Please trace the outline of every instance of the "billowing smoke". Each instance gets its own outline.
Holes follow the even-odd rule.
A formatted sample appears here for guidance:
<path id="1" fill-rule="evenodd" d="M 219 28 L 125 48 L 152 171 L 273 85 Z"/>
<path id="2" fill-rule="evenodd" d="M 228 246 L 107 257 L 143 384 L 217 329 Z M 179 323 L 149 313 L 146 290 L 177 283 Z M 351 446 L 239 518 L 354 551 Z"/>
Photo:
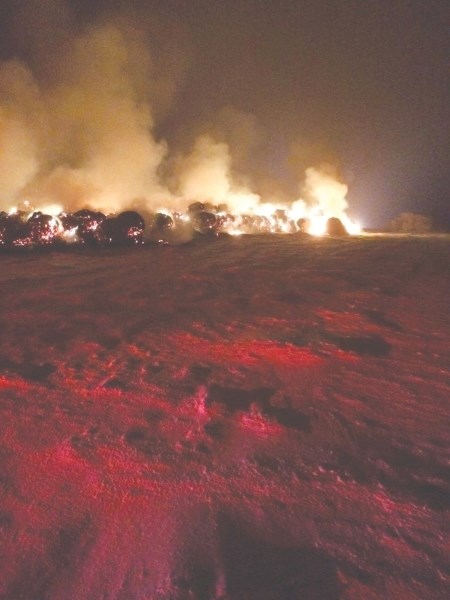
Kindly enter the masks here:
<path id="1" fill-rule="evenodd" d="M 231 169 L 232 162 L 228 144 L 214 141 L 210 136 L 205 135 L 197 138 L 191 153 L 180 161 L 178 178 L 180 195 L 185 199 L 218 205 L 225 203 L 230 211 L 238 213 L 248 211 L 257 206 L 260 200 L 259 196 L 242 187 L 237 186 L 232 180 Z"/>
<path id="2" fill-rule="evenodd" d="M 33 205 L 58 204 L 71 209 L 84 206 L 113 211 L 147 201 L 164 202 L 170 194 L 161 184 L 157 172 L 167 151 L 165 143 L 156 141 L 152 134 L 153 120 L 150 104 L 142 86 L 142 77 L 149 72 L 150 58 L 147 48 L 134 37 L 131 42 L 117 23 L 92 27 L 59 49 L 60 55 L 49 82 L 47 72 L 38 76 L 25 63 L 15 60 L 4 63 L 0 68 L 1 118 L 0 143 L 0 186 L 3 204 L 26 200 Z M 53 81 L 55 70 L 58 77 Z"/>
<path id="3" fill-rule="evenodd" d="M 230 107 L 223 108 L 205 124 L 199 124 L 182 154 L 157 136 L 157 119 L 168 112 L 182 73 L 186 68 L 181 55 L 170 55 L 170 44 L 151 43 L 152 31 L 146 24 L 119 17 L 75 27 L 65 4 L 55 1 L 52 5 L 62 7 L 56 35 L 54 12 L 41 9 L 38 30 L 23 28 L 31 51 L 25 52 L 18 47 L 17 57 L 0 63 L 0 209 L 24 206 L 54 213 L 89 208 L 109 213 L 129 209 L 151 212 L 162 210 L 182 210 L 195 201 L 217 206 L 223 204 L 234 214 L 253 213 L 270 214 L 272 210 L 287 208 L 284 197 L 272 193 L 265 204 L 256 190 L 258 170 L 250 165 L 265 142 L 263 129 L 253 116 Z M 330 172 L 306 169 L 303 198 L 295 203 L 293 217 L 310 216 L 311 207 L 322 216 L 340 216 L 346 209 L 346 186 L 338 182 Z M 39 3 L 29 0 L 29 6 L 40 7 Z"/>
<path id="4" fill-rule="evenodd" d="M 39 106 L 39 92 L 32 75 L 24 65 L 15 60 L 0 66 L 0 190 L 3 205 L 11 205 L 26 185 L 37 173 L 39 169 L 38 149 L 39 127 L 41 112 Z"/>
<path id="5" fill-rule="evenodd" d="M 320 170 L 312 167 L 305 170 L 305 180 L 303 186 L 303 195 L 308 204 L 315 207 L 324 214 L 330 216 L 343 214 L 348 206 L 346 198 L 348 189 L 346 185 L 338 181 L 333 169 L 328 166 L 324 166 Z"/>

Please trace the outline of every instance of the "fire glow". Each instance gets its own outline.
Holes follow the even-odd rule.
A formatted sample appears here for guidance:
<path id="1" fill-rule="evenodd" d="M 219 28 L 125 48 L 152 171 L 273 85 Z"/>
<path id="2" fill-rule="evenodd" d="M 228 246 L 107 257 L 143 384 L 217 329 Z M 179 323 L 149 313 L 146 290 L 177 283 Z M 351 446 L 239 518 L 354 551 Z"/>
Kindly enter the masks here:
<path id="1" fill-rule="evenodd" d="M 139 245 L 145 243 L 177 244 L 187 242 L 198 236 L 213 238 L 225 235 L 300 234 L 318 237 L 325 236 L 359 235 L 363 232 L 361 226 L 347 215 L 347 187 L 327 171 L 310 168 L 306 170 L 303 188 L 304 196 L 289 205 L 282 202 L 264 202 L 256 193 L 234 187 L 230 172 L 228 155 L 222 153 L 223 147 L 209 139 L 203 141 L 202 149 L 209 148 L 209 153 L 196 156 L 194 163 L 189 163 L 180 182 L 180 188 L 198 199 L 189 203 L 186 196 L 170 197 L 155 210 L 156 203 L 141 200 L 136 208 L 111 212 L 103 210 L 108 203 L 103 192 L 93 197 L 89 207 L 70 212 L 50 199 L 35 206 L 32 200 L 22 200 L 17 207 L 0 213 L 0 248 L 32 248 L 78 244 L 99 247 L 115 245 Z M 109 204 L 120 207 L 124 205 L 124 200 L 114 197 Z M 216 151 L 213 162 L 210 155 Z M 216 204 L 212 198 L 223 201 Z"/>
<path id="2" fill-rule="evenodd" d="M 84 209 L 71 213 L 65 212 L 56 207 L 48 207 L 43 211 L 14 209 L 0 213 L 0 248 L 25 248 L 79 244 L 101 247 L 113 245 L 139 245 L 145 242 L 168 243 L 178 243 L 189 240 L 196 236 L 218 237 L 222 235 L 293 234 L 297 233 L 314 236 L 360 234 L 362 229 L 344 214 L 340 218 L 326 215 L 318 209 L 311 211 L 305 210 L 304 204 L 300 200 L 288 209 L 272 204 L 260 204 L 260 212 L 250 211 L 245 214 L 233 214 L 227 211 L 227 207 L 196 202 L 189 205 L 184 213 L 163 208 L 155 213 L 146 213 L 146 219 L 136 211 L 131 210 L 107 215 L 99 211 Z M 28 202 L 26 208 L 32 209 Z"/>
<path id="3" fill-rule="evenodd" d="M 76 242 L 97 244 L 188 241 L 195 234 L 228 235 L 300 232 L 316 236 L 340 233 L 329 221 L 338 218 L 345 233 L 356 234 L 362 229 L 347 216 L 347 189 L 330 166 L 311 166 L 304 171 L 305 164 L 293 165 L 285 181 L 274 182 L 268 187 L 251 159 L 258 144 L 260 126 L 248 114 L 233 108 L 219 109 L 217 118 L 221 125 L 205 124 L 198 128 L 182 149 L 156 136 L 159 90 L 166 92 L 169 83 L 155 78 L 155 72 L 164 72 L 165 54 L 151 55 L 145 32 L 122 21 L 95 25 L 76 35 L 67 35 L 57 54 L 51 47 L 51 56 L 38 68 L 31 62 L 14 58 L 0 63 L 0 211 L 0 247 L 16 247 Z M 264 149 L 267 161 L 272 162 L 274 151 L 269 143 Z M 158 112 L 170 111 L 170 99 L 163 94 L 168 104 Z M 163 62 L 160 69 L 151 69 L 154 60 Z M 298 198 L 290 204 L 285 198 Z"/>

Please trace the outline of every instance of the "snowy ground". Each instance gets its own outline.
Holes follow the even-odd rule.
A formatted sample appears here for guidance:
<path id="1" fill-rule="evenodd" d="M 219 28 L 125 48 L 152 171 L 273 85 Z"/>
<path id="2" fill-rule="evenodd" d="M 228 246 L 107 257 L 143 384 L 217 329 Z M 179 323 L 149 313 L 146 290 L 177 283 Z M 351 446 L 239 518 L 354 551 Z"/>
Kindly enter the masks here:
<path id="1" fill-rule="evenodd" d="M 234 238 L 170 247 L 0 255 L 1 307 L 0 390 L 0 600 L 291 600 L 422 600 L 447 598 L 450 590 L 450 418 L 450 237 L 375 237 L 333 240 L 274 235 Z"/>

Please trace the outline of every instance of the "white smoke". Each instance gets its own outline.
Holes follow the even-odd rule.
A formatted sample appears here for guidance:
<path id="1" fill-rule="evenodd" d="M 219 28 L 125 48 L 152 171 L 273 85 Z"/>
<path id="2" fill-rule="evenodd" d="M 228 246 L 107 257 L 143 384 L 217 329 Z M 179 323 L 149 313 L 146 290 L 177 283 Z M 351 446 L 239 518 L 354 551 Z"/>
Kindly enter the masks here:
<path id="1" fill-rule="evenodd" d="M 27 199 L 32 205 L 57 202 L 71 209 L 87 205 L 109 211 L 141 203 L 166 201 L 171 195 L 160 182 L 158 170 L 167 152 L 166 144 L 155 140 L 152 131 L 154 125 L 150 105 L 143 91 L 142 76 L 151 62 L 147 48 L 134 39 L 130 42 L 118 25 L 111 24 L 92 28 L 63 48 L 57 66 L 59 76 L 54 82 L 40 81 L 25 64 L 17 60 L 3 63 L 0 69 L 0 185 L 3 206 Z"/>
<path id="2" fill-rule="evenodd" d="M 25 66 L 16 61 L 11 61 L 0 66 L 0 193 L 4 204 L 9 205 L 14 201 L 20 191 L 35 175 L 39 168 L 36 124 L 39 123 L 39 93 L 32 76 Z"/>
<path id="3" fill-rule="evenodd" d="M 338 216 L 345 212 L 348 206 L 346 198 L 348 187 L 343 183 L 339 182 L 335 175 L 334 170 L 327 165 L 319 169 L 311 167 L 305 170 L 305 180 L 303 186 L 303 193 L 307 202 L 311 205 L 316 206 L 319 211 L 328 216 Z"/>
<path id="4" fill-rule="evenodd" d="M 180 194 L 185 199 L 193 201 L 208 202 L 214 204 L 226 204 L 232 212 L 245 212 L 256 206 L 259 202 L 259 196 L 242 187 L 237 186 L 232 182 L 231 169 L 232 160 L 227 144 L 217 142 L 207 135 L 198 137 L 190 154 L 180 161 L 178 176 Z"/>

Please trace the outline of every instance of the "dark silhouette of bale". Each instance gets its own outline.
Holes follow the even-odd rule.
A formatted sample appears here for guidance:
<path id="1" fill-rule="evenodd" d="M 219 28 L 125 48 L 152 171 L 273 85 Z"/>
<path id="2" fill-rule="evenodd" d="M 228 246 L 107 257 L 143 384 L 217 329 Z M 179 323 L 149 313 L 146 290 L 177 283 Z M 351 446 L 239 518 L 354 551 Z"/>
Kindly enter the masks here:
<path id="1" fill-rule="evenodd" d="M 145 229 L 145 222 L 142 216 L 136 211 L 129 210 L 120 213 L 117 215 L 117 219 L 121 224 L 124 227 L 143 230 Z"/>
<path id="2" fill-rule="evenodd" d="M 299 218 L 296 223 L 299 232 L 304 233 L 308 233 L 309 227 L 310 227 L 310 223 L 309 219 L 305 218 Z"/>
<path id="3" fill-rule="evenodd" d="M 326 233 L 331 236 L 335 236 L 339 237 L 348 235 L 348 233 L 340 219 L 335 217 L 332 217 L 327 220 Z"/>
<path id="4" fill-rule="evenodd" d="M 124 211 L 117 216 L 117 223 L 125 239 L 126 243 L 133 245 L 134 244 L 139 244 L 143 243 L 143 239 L 145 227 L 145 222 L 142 216 L 137 211 Z"/>
<path id="5" fill-rule="evenodd" d="M 99 227 L 107 217 L 103 213 L 92 211 L 87 209 L 83 209 L 76 212 L 72 216 L 76 218 L 78 224 L 77 229 L 77 235 L 80 241 L 85 244 L 97 245 L 101 243 Z"/>
<path id="6" fill-rule="evenodd" d="M 199 233 L 204 234 L 214 234 L 218 232 L 220 226 L 220 222 L 214 214 L 210 212 L 200 211 L 195 214 L 192 218 L 192 223 L 193 229 Z"/>
<path id="7" fill-rule="evenodd" d="M 26 214 L 20 211 L 13 214 L 4 216 L 0 221 L 0 246 L 14 248 L 32 246 L 31 228 L 26 218 Z"/>
<path id="8" fill-rule="evenodd" d="M 136 211 L 125 211 L 115 217 L 111 217 L 104 220 L 99 227 L 98 234 L 98 238 L 103 245 L 119 245 L 126 246 L 137 245 L 143 243 L 143 237 L 145 226 L 144 219 Z"/>
<path id="9" fill-rule="evenodd" d="M 122 241 L 122 237 L 119 224 L 116 217 L 111 217 L 105 219 L 101 224 L 98 232 L 97 233 L 96 238 L 101 245 L 119 245 Z"/>
<path id="10" fill-rule="evenodd" d="M 166 232 L 172 229 L 174 225 L 174 221 L 173 221 L 172 217 L 164 213 L 156 213 L 153 218 L 153 223 L 152 221 L 151 229 L 156 232 Z"/>
<path id="11" fill-rule="evenodd" d="M 204 203 L 198 201 L 193 203 L 192 203 L 188 206 L 187 211 L 189 215 L 194 215 L 202 211 L 204 211 L 205 207 Z"/>

